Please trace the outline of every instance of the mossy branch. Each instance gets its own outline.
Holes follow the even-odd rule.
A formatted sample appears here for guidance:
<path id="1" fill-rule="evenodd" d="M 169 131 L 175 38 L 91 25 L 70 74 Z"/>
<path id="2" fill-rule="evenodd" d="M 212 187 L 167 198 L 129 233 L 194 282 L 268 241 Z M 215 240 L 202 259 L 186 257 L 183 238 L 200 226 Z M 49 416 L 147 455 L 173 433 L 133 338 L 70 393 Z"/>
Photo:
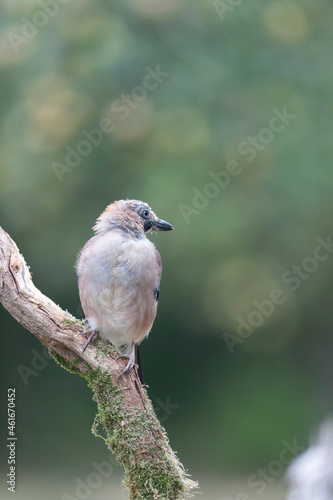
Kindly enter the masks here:
<path id="1" fill-rule="evenodd" d="M 84 330 L 83 324 L 44 295 L 34 286 L 29 270 L 15 243 L 0 226 L 0 302 L 18 322 L 33 334 L 47 347 L 54 358 L 62 367 L 85 378 L 93 391 L 98 410 L 93 426 L 94 435 L 99 435 L 98 426 L 102 426 L 105 442 L 125 471 L 123 483 L 129 490 L 131 500 L 152 499 L 165 499 L 174 500 L 190 498 L 198 484 L 188 478 L 184 468 L 169 445 L 167 434 L 155 415 L 153 407 L 134 370 L 119 379 L 117 378 L 124 368 L 125 360 L 116 361 L 116 352 L 101 341 L 82 352 L 86 340 L 78 334 Z"/>

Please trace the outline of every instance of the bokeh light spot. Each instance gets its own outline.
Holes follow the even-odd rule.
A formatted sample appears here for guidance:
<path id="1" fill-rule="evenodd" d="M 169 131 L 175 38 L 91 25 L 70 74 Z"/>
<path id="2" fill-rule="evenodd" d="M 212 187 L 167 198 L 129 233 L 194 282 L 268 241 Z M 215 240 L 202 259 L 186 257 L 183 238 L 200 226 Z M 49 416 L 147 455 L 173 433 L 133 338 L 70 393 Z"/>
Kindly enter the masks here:
<path id="1" fill-rule="evenodd" d="M 308 32 L 308 23 L 304 11 L 299 6 L 294 3 L 276 2 L 268 6 L 264 12 L 263 17 L 264 24 L 270 35 L 280 40 L 288 42 L 293 42 L 305 38 Z"/>

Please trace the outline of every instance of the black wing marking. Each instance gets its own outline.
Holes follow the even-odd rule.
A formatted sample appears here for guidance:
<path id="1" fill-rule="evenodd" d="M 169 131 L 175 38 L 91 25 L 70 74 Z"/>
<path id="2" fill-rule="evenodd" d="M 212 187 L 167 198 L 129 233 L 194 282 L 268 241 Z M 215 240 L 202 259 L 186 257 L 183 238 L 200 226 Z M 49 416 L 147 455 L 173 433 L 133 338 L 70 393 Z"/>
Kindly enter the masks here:
<path id="1" fill-rule="evenodd" d="M 155 248 L 156 261 L 158 274 L 155 281 L 154 295 L 156 302 L 158 302 L 159 296 L 160 281 L 161 277 L 162 269 L 162 262 L 161 257 L 157 249 Z"/>

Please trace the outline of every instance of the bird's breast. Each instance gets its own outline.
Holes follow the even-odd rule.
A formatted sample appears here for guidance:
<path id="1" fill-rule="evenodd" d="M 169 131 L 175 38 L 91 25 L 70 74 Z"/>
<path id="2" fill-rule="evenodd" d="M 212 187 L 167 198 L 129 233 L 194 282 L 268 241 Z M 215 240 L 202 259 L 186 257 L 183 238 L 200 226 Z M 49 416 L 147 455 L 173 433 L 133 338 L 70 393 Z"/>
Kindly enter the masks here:
<path id="1" fill-rule="evenodd" d="M 113 268 L 111 283 L 112 290 L 111 294 L 112 309 L 119 325 L 126 325 L 127 332 L 130 332 L 135 342 L 141 341 L 144 336 L 150 331 L 157 312 L 157 304 L 154 295 L 154 290 L 156 286 L 156 281 L 159 280 L 156 263 L 156 249 L 149 240 L 143 239 L 141 240 L 127 240 L 122 243 L 117 263 Z"/>
<path id="2" fill-rule="evenodd" d="M 154 290 L 160 279 L 160 269 L 157 260 L 157 252 L 153 244 L 147 238 L 137 239 L 132 238 L 127 239 L 114 235 L 113 237 L 99 238 L 84 250 L 78 263 L 80 294 L 84 311 L 87 317 L 94 317 L 103 337 L 114 343 L 119 342 L 115 337 L 122 337 L 122 342 L 140 342 L 150 330 L 156 315 L 157 305 L 154 294 Z"/>

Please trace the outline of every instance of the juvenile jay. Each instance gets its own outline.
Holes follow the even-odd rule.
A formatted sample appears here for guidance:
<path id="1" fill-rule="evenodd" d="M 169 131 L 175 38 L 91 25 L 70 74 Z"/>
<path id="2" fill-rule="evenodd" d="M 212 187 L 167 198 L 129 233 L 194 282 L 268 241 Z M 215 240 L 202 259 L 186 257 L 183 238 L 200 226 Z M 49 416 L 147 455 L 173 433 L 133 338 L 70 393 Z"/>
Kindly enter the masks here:
<path id="1" fill-rule="evenodd" d="M 76 267 L 77 271 L 81 304 L 90 329 L 84 334 L 90 334 L 84 349 L 100 335 L 103 340 L 111 342 L 122 357 L 128 357 L 127 366 L 120 376 L 130 371 L 136 360 L 140 364 L 139 344 L 150 331 L 156 316 L 162 266 L 161 256 L 152 242 L 146 238 L 146 233 L 151 232 L 172 230 L 173 226 L 167 222 L 158 218 L 147 204 L 137 200 L 119 200 L 109 205 L 97 220 L 94 230 L 96 234 L 87 242 L 79 255 Z M 139 365 L 139 375 L 142 381 L 142 371 Z"/>

